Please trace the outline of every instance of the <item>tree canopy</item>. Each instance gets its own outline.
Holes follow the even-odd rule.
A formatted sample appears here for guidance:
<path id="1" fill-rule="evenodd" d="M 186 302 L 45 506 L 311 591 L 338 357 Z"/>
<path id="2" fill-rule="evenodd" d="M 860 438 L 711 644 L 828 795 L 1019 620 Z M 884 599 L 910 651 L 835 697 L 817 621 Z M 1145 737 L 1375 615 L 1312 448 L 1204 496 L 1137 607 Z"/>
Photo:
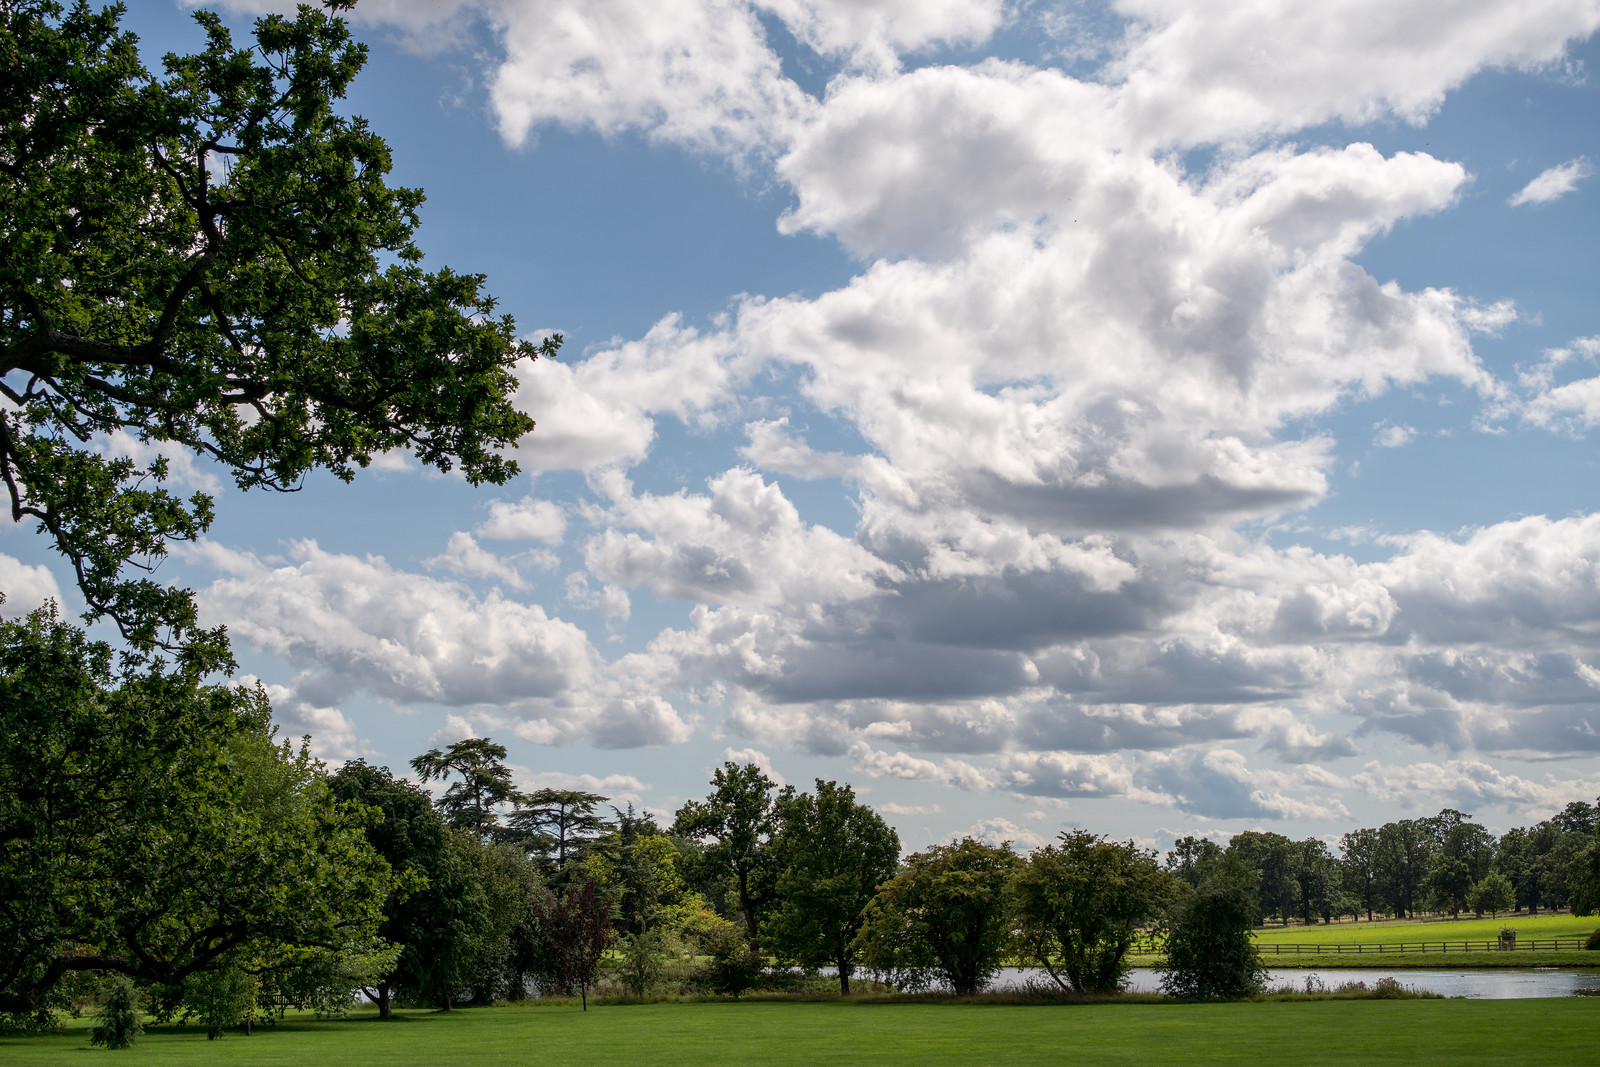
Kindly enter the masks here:
<path id="1" fill-rule="evenodd" d="M 1141 927 L 1159 915 L 1175 891 L 1176 878 L 1158 866 L 1154 854 L 1127 842 L 1115 842 L 1080 829 L 1059 834 L 1058 844 L 1036 849 L 1019 869 L 1011 885 L 1011 898 L 1020 946 L 1026 956 L 1038 962 L 1062 988 L 1075 993 L 1104 993 L 1117 991 L 1126 969 L 1125 959 Z"/>
<path id="2" fill-rule="evenodd" d="M 534 425 L 511 404 L 517 361 L 557 351 L 559 336 L 537 345 L 518 338 L 477 275 L 425 269 L 414 238 L 422 192 L 385 184 L 391 157 L 383 138 L 336 108 L 367 56 L 339 18 L 303 5 L 293 19 L 272 15 L 256 21 L 253 44 L 238 46 L 215 13 L 196 12 L 208 43 L 198 55 L 168 55 L 159 76 L 144 69 L 132 34 L 119 28 L 120 8 L 15 0 L 0 7 L 0 175 L 0 473 L 15 522 L 34 520 L 71 564 L 92 618 L 111 616 L 136 648 L 178 643 L 213 666 L 228 662 L 224 634 L 200 632 L 189 593 L 129 574 L 155 566 L 171 541 L 197 539 L 213 521 L 212 499 L 200 492 L 183 499 L 165 487 L 168 460 L 136 461 L 93 446 L 115 436 L 209 458 L 229 469 L 239 487 L 292 491 L 316 468 L 346 480 L 381 452 L 404 448 L 440 471 L 458 468 L 470 482 L 503 483 L 517 468 L 500 453 Z"/>
<path id="3" fill-rule="evenodd" d="M 836 968 L 841 993 L 848 996 L 857 954 L 855 939 L 861 928 L 863 912 L 880 885 L 895 875 L 901 845 L 897 833 L 872 809 L 856 802 L 851 786 L 816 779 L 814 795 L 786 789 L 777 803 L 782 830 L 773 845 L 783 867 L 775 882 L 780 904 L 771 921 L 769 938 L 775 950 L 807 966 L 831 965 Z"/>
<path id="4" fill-rule="evenodd" d="M 506 748 L 485 738 L 466 738 L 443 749 L 433 748 L 411 760 L 412 768 L 424 782 L 435 779 L 449 780 L 453 774 L 458 780 L 452 781 L 445 793 L 436 803 L 450 827 L 469 831 L 481 837 L 491 837 L 499 826 L 498 806 L 513 801 L 518 797 L 509 771 L 502 762 L 507 756 Z"/>
<path id="5" fill-rule="evenodd" d="M 201 685 L 193 673 L 159 664 L 112 671 L 113 652 L 42 608 L 23 621 L 0 623 L 0 1012 L 28 1012 L 47 1002 L 65 975 L 109 971 L 168 986 L 245 954 L 261 972 L 294 965 L 309 950 L 341 951 L 353 946 L 375 946 L 392 875 L 361 832 L 358 813 L 332 798 L 314 759 L 271 741 L 270 710 L 260 689 Z"/>
<path id="6" fill-rule="evenodd" d="M 753 947 L 759 945 L 759 931 L 763 910 L 772 902 L 771 881 L 776 872 L 777 858 L 769 843 L 777 828 L 774 796 L 775 783 L 755 764 L 739 765 L 729 760 L 712 775 L 713 790 L 704 801 L 689 801 L 677 811 L 671 833 L 708 843 L 701 859 L 712 872 L 731 879 L 745 925 L 747 937 Z"/>
<path id="7" fill-rule="evenodd" d="M 1005 901 L 1007 887 L 1021 860 L 1007 847 L 992 847 L 969 837 L 953 844 L 937 845 L 907 858 L 902 872 L 883 886 L 868 907 L 858 944 L 863 966 L 895 978 L 908 987 L 924 986 L 932 977 L 943 981 L 958 995 L 975 995 L 996 971 L 1009 942 L 1008 916 Z"/>

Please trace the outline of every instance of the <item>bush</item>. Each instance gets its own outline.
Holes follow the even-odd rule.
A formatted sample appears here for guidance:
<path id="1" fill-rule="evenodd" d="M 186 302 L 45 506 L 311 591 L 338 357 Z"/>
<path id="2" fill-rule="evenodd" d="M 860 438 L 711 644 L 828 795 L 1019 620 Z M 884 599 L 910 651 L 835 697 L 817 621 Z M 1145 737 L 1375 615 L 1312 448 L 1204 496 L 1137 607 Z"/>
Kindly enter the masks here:
<path id="1" fill-rule="evenodd" d="M 729 924 L 726 929 L 718 930 L 703 946 L 710 958 L 696 973 L 697 981 L 714 993 L 731 995 L 736 998 L 742 993 L 755 987 L 762 977 L 762 960 L 750 947 L 739 929 Z"/>
<path id="2" fill-rule="evenodd" d="M 90 1044 L 111 1049 L 125 1049 L 131 1047 L 143 1030 L 140 1014 L 140 997 L 131 980 L 125 976 L 118 976 L 110 981 L 97 1014 L 98 1021 L 90 1036 Z"/>
<path id="3" fill-rule="evenodd" d="M 1594 930 L 1587 938 L 1583 947 L 1588 950 L 1600 950 L 1600 930 Z"/>
<path id="4" fill-rule="evenodd" d="M 1200 869 L 1198 886 L 1180 896 L 1169 910 L 1165 923 L 1167 957 L 1161 987 L 1170 994 L 1187 999 L 1229 999 L 1249 996 L 1258 992 L 1266 975 L 1251 934 L 1258 910 L 1258 894 L 1254 872 L 1235 856 L 1226 855 L 1207 861 Z"/>
<path id="5" fill-rule="evenodd" d="M 653 991 L 662 979 L 665 964 L 663 940 L 659 930 L 649 930 L 642 933 L 626 935 L 621 942 L 621 957 L 616 969 L 616 976 L 625 993 L 636 998 L 643 998 Z"/>

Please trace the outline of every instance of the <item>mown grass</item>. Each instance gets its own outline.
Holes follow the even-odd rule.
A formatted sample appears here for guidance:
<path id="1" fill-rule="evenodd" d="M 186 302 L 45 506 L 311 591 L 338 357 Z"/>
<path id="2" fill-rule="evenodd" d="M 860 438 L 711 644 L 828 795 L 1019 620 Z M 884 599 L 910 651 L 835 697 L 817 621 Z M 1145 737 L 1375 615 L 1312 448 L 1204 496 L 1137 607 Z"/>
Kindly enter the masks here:
<path id="1" fill-rule="evenodd" d="M 1600 916 L 1577 917 L 1564 914 L 1541 914 L 1537 916 L 1503 915 L 1498 918 L 1447 920 L 1387 920 L 1308 925 L 1270 926 L 1256 929 L 1257 944 L 1286 943 L 1317 944 L 1376 944 L 1385 943 L 1495 940 L 1503 926 L 1513 928 L 1520 939 L 1585 937 L 1600 926 Z"/>
<path id="2" fill-rule="evenodd" d="M 1077 1060 L 1110 1064 L 1272 1062 L 1458 1064 L 1514 1060 L 1552 1064 L 1593 1064 L 1600 1049 L 1595 1002 L 1576 999 L 1483 1002 L 1469 1000 L 1261 1002 L 1226 1004 L 1112 1004 L 1039 1006 L 905 1003 L 895 1004 L 749 1002 L 548 1008 L 512 1007 L 461 1010 L 450 1014 L 404 1012 L 388 1023 L 366 1014 L 340 1023 L 293 1020 L 247 1037 L 231 1033 L 212 1043 L 197 1029 L 155 1028 L 127 1053 L 89 1048 L 85 1026 L 57 1036 L 0 1039 L 0 1062 L 18 1067 L 83 1063 L 394 1065 L 425 1064 L 658 1064 L 665 1065 L 849 1063 L 853 1064 L 1054 1063 Z"/>

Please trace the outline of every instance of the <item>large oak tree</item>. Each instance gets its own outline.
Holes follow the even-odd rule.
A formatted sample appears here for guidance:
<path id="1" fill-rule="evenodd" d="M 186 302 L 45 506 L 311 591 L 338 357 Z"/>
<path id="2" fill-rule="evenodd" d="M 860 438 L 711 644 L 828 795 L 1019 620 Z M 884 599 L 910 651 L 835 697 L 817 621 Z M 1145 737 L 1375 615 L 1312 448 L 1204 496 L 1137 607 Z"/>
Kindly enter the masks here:
<path id="1" fill-rule="evenodd" d="M 386 185 L 391 153 L 381 137 L 337 107 L 367 55 L 339 18 L 303 5 L 293 19 L 272 15 L 255 22 L 253 43 L 237 45 L 215 13 L 196 13 L 208 44 L 198 55 L 168 55 L 158 76 L 142 66 L 134 36 L 118 27 L 122 7 L 63 6 L 53 0 L 10 0 L 0 5 L 0 439 L 0 478 L 15 522 L 34 521 L 70 562 L 92 617 L 110 616 L 135 646 L 178 645 L 209 663 L 228 662 L 224 636 L 199 630 L 190 596 L 136 574 L 157 564 L 171 541 L 197 538 L 212 522 L 212 500 L 201 492 L 184 499 L 166 488 L 167 460 L 135 461 L 98 446 L 120 432 L 161 450 L 205 456 L 227 468 L 242 489 L 294 490 L 316 468 L 348 480 L 377 454 L 401 448 L 440 470 L 458 468 L 471 483 L 503 483 L 517 468 L 501 452 L 533 427 L 511 402 L 517 361 L 556 351 L 558 336 L 537 345 L 519 339 L 477 275 L 425 269 L 414 236 L 422 192 Z"/>

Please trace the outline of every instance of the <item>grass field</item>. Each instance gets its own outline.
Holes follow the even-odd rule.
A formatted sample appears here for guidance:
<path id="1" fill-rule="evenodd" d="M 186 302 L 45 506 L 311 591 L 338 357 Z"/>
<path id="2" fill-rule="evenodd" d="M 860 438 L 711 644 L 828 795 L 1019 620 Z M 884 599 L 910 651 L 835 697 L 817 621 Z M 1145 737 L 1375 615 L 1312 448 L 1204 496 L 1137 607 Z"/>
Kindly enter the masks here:
<path id="1" fill-rule="evenodd" d="M 1256 943 L 1349 944 L 1494 940 L 1502 927 L 1513 927 L 1520 939 L 1565 937 L 1583 937 L 1600 927 L 1600 916 L 1576 917 L 1564 914 L 1541 914 L 1537 916 L 1502 916 L 1498 919 L 1426 920 L 1392 920 L 1324 925 L 1267 926 L 1256 930 Z"/>
<path id="2" fill-rule="evenodd" d="M 1600 1003 L 1573 998 L 1530 1001 L 1344 1001 L 1179 1005 L 1126 1004 L 1038 1006 L 746 1002 L 595 1007 L 585 1013 L 569 1007 L 508 1007 L 440 1013 L 404 1013 L 387 1024 L 365 1015 L 341 1022 L 292 1021 L 247 1037 L 233 1033 L 208 1043 L 202 1031 L 155 1028 L 127 1053 L 90 1049 L 85 1026 L 59 1036 L 0 1039 L 0 1061 L 11 1067 L 83 1063 L 394 1065 L 425 1064 L 649 1064 L 705 1066 L 711 1064 L 1058 1063 L 1080 1059 L 1098 1063 L 1344 1062 L 1594 1064 L 1600 1057 Z"/>

